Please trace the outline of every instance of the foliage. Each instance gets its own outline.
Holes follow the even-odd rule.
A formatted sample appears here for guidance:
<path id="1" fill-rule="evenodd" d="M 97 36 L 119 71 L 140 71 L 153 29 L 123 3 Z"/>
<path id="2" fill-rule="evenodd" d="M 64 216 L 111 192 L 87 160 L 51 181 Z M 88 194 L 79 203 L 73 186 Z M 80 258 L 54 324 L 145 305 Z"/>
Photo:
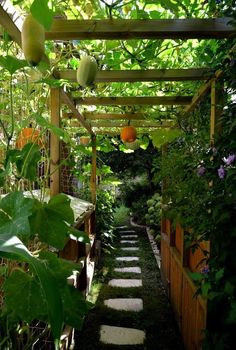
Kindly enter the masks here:
<path id="1" fill-rule="evenodd" d="M 103 247 L 107 250 L 112 249 L 114 222 L 114 202 L 115 198 L 112 192 L 111 188 L 104 190 L 104 188 L 100 188 L 97 193 L 96 212 L 96 232 L 97 238 L 101 240 Z"/>
<path id="2" fill-rule="evenodd" d="M 123 203 L 115 208 L 114 215 L 114 225 L 117 226 L 127 225 L 129 222 L 129 208 L 127 208 Z"/>
<path id="3" fill-rule="evenodd" d="M 236 283 L 235 274 L 235 223 L 235 212 L 236 194 L 235 190 L 236 168 L 235 118 L 236 108 L 234 97 L 236 84 L 234 79 L 236 66 L 235 59 L 231 58 L 225 62 L 223 79 L 225 86 L 223 97 L 224 107 L 216 127 L 214 146 L 207 139 L 208 129 L 205 122 L 209 114 L 203 102 L 194 115 L 194 120 L 189 120 L 189 125 L 185 124 L 187 134 L 170 145 L 162 165 L 162 173 L 165 179 L 164 202 L 166 206 L 166 215 L 175 222 L 179 222 L 187 230 L 191 228 L 187 243 L 198 242 L 202 240 L 210 240 L 211 249 L 210 256 L 206 255 L 207 267 L 202 273 L 191 274 L 199 288 L 198 292 L 208 299 L 208 319 L 204 349 L 228 349 L 233 340 L 236 320 L 235 313 L 235 287 Z M 222 316 L 217 324 L 215 320 L 219 314 Z M 220 58 L 223 52 L 219 52 Z"/>
<path id="4" fill-rule="evenodd" d="M 151 230 L 151 233 L 155 235 L 159 233 L 160 232 L 161 216 L 161 197 L 159 193 L 155 193 L 154 195 L 147 200 L 148 211 L 147 212 L 145 215 L 146 222 L 147 226 L 149 226 Z"/>

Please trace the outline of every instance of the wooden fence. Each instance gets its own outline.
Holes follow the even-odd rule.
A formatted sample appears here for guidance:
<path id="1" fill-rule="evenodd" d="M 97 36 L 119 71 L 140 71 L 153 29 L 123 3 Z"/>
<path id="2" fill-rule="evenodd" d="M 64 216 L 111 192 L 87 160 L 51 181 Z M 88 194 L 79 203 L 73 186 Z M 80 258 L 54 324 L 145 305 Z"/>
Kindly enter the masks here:
<path id="1" fill-rule="evenodd" d="M 188 350 L 201 350 L 204 334 L 204 330 L 206 326 L 207 306 L 206 301 L 200 296 L 196 294 L 197 288 L 190 276 L 190 272 L 199 272 L 204 265 L 200 264 L 204 256 L 202 252 L 199 248 L 193 252 L 191 249 L 186 249 L 184 243 L 184 237 L 189 233 L 184 231 L 182 227 L 177 224 L 175 228 L 168 219 L 162 218 L 162 225 L 161 252 L 161 273 L 163 282 L 166 289 L 172 305 L 178 325 L 182 334 L 185 347 Z M 209 249 L 209 242 L 201 242 L 201 248 L 205 250 Z"/>

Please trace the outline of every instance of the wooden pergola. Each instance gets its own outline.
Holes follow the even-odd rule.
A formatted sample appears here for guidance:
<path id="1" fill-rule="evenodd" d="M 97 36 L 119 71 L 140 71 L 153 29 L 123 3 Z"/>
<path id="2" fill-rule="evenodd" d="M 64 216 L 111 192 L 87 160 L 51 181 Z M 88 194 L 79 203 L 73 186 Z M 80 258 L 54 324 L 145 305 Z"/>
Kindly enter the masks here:
<path id="1" fill-rule="evenodd" d="M 191 112 L 205 93 L 211 89 L 212 93 L 211 134 L 211 139 L 214 133 L 215 117 L 214 109 L 215 103 L 215 82 L 219 75 L 207 67 L 205 68 L 171 69 L 130 70 L 102 70 L 97 73 L 95 84 L 103 83 L 122 82 L 187 81 L 202 81 L 206 84 L 193 96 L 145 96 L 129 97 L 121 96 L 75 98 L 61 89 L 51 88 L 51 122 L 57 126 L 61 125 L 60 114 L 60 104 L 66 104 L 72 112 L 64 118 L 76 119 L 73 125 L 85 128 L 95 142 L 97 134 L 103 133 L 113 134 L 119 132 L 119 128 L 125 125 L 129 119 L 136 128 L 144 128 L 150 130 L 166 127 L 175 127 L 174 123 L 164 121 L 149 121 L 145 113 L 125 113 L 119 114 L 81 113 L 78 108 L 83 105 L 108 106 L 133 106 L 137 105 L 146 106 L 165 106 L 182 107 L 184 117 Z M 78 39 L 103 40 L 126 39 L 219 39 L 236 37 L 236 30 L 230 23 L 230 18 L 216 18 L 212 19 L 174 19 L 152 20 L 126 20 L 122 19 L 102 20 L 78 20 L 54 19 L 51 30 L 46 33 L 46 39 L 65 41 Z M 21 46 L 21 29 L 23 20 L 8 0 L 0 4 L 0 23 L 14 40 Z M 58 193 L 59 189 L 59 170 L 56 170 L 59 160 L 59 139 L 53 134 L 51 140 L 51 170 L 53 174 L 51 181 L 51 195 Z M 71 82 L 76 82 L 76 72 L 71 70 L 54 71 L 54 79 L 65 79 Z M 94 145 L 92 158 L 93 170 L 91 185 L 94 202 L 96 196 L 95 192 L 96 164 L 96 148 Z M 103 131 L 99 132 L 100 127 Z"/>
<path id="2" fill-rule="evenodd" d="M 216 120 L 219 113 L 217 105 L 218 97 L 216 82 L 223 72 L 215 72 L 209 67 L 204 68 L 168 69 L 132 70 L 100 70 L 96 77 L 95 84 L 116 82 L 123 83 L 167 81 L 203 81 L 202 87 L 189 96 L 143 96 L 73 97 L 60 88 L 51 88 L 50 104 L 51 114 L 51 123 L 59 127 L 61 123 L 60 113 L 62 103 L 67 106 L 71 113 L 62 114 L 62 118 L 70 119 L 74 126 L 82 127 L 91 135 L 92 145 L 92 168 L 91 185 L 92 201 L 96 203 L 96 134 L 108 134 L 118 133 L 120 128 L 127 124 L 128 119 L 137 128 L 152 130 L 176 127 L 172 119 L 157 121 L 149 120 L 145 113 L 95 113 L 81 112 L 79 107 L 84 105 L 105 106 L 134 106 L 138 105 L 145 106 L 170 106 L 174 108 L 182 108 L 182 117 L 187 118 L 205 95 L 210 93 L 211 99 L 210 132 L 210 141 L 214 142 Z M 91 40 L 136 39 L 223 39 L 236 37 L 236 28 L 230 24 L 230 18 L 215 18 L 213 19 L 186 19 L 142 20 L 77 20 L 55 19 L 50 31 L 46 32 L 46 39 L 66 41 L 78 39 L 83 40 L 87 39 Z M 7 0 L 0 4 L 0 23 L 14 40 L 21 46 L 21 32 L 22 20 Z M 59 138 L 52 133 L 50 142 L 51 162 L 51 196 L 59 193 L 59 170 L 58 165 L 60 160 L 59 143 Z M 65 79 L 73 83 L 77 80 L 75 70 L 54 71 L 54 79 Z"/>
<path id="3" fill-rule="evenodd" d="M 60 104 L 66 104 L 72 112 L 68 118 L 78 120 L 74 125 L 83 126 L 95 142 L 96 134 L 93 128 L 107 128 L 101 133 L 116 133 L 129 119 L 136 128 L 156 129 L 166 127 L 174 127 L 172 122 L 148 121 L 144 113 L 102 114 L 97 113 L 89 114 L 82 114 L 79 110 L 80 106 L 85 105 L 132 106 L 136 105 L 149 106 L 160 105 L 177 107 L 182 106 L 184 116 L 191 112 L 205 93 L 211 89 L 212 93 L 211 134 L 211 139 L 214 133 L 215 105 L 215 82 L 219 75 L 207 67 L 205 68 L 171 69 L 131 70 L 102 70 L 97 73 L 95 83 L 130 82 L 181 81 L 205 81 L 205 85 L 193 96 L 159 96 L 121 97 L 117 96 L 105 97 L 84 97 L 74 98 L 61 89 L 51 88 L 51 122 L 57 126 L 61 125 L 60 114 Z M 98 20 L 78 20 L 54 19 L 50 31 L 46 32 L 46 39 L 65 41 L 78 39 L 82 40 L 87 39 L 93 40 L 136 39 L 219 39 L 236 37 L 236 30 L 230 23 L 230 18 L 196 19 L 133 20 L 118 19 Z M 0 23 L 14 40 L 21 46 L 21 35 L 22 19 L 9 1 L 5 0 L 0 4 Z M 52 169 L 51 190 L 52 195 L 59 192 L 59 170 L 56 170 L 59 160 L 59 139 L 53 134 L 51 140 L 51 165 Z M 65 79 L 71 82 L 76 82 L 76 72 L 71 70 L 54 71 L 54 79 Z M 96 196 L 95 192 L 96 164 L 96 148 L 94 145 L 92 158 L 93 172 L 91 185 L 94 202 Z"/>

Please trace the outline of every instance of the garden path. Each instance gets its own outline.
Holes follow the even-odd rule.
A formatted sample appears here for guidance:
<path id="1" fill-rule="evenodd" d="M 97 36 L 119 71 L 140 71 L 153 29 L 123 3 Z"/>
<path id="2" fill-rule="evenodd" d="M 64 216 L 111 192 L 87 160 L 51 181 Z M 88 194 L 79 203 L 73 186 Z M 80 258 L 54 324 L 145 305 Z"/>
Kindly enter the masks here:
<path id="1" fill-rule="evenodd" d="M 114 249 L 111 254 L 106 254 L 100 270 L 95 277 L 91 294 L 97 297 L 94 308 L 90 311 L 85 322 L 83 330 L 77 334 L 75 350 L 92 350 L 96 349 L 103 350 L 183 350 L 182 342 L 169 302 L 162 285 L 161 281 L 159 268 L 154 256 L 152 248 L 145 229 L 133 226 L 127 227 L 118 227 L 116 230 L 116 237 L 114 243 Z"/>

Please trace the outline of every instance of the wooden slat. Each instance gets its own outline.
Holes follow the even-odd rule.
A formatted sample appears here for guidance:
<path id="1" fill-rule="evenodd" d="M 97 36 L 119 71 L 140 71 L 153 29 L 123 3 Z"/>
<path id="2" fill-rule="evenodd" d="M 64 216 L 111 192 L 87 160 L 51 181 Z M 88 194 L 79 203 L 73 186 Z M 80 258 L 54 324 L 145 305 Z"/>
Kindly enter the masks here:
<path id="1" fill-rule="evenodd" d="M 97 167 L 96 158 L 96 135 L 92 135 L 92 159 L 91 161 L 92 169 L 90 181 L 90 185 L 92 201 L 93 204 L 96 204 L 96 171 Z"/>
<path id="2" fill-rule="evenodd" d="M 21 29 L 23 21 L 11 3 L 7 0 L 2 0 L 0 6 L 0 24 L 4 27 L 6 31 L 19 46 L 21 47 Z"/>
<path id="3" fill-rule="evenodd" d="M 75 100 L 78 105 L 186 105 L 190 104 L 192 100 L 192 96 L 163 96 L 145 97 L 141 96 L 143 97 L 92 97 L 76 98 Z"/>
<path id="4" fill-rule="evenodd" d="M 214 74 L 212 69 L 206 68 L 193 68 L 189 69 L 161 69 L 139 70 L 104 70 L 98 71 L 95 79 L 95 83 L 122 82 L 136 82 L 143 81 L 141 82 L 166 81 L 188 81 L 205 80 L 210 77 Z M 76 82 L 76 70 L 64 70 L 56 72 L 57 77 L 61 79 L 65 79 L 72 82 Z"/>
<path id="5" fill-rule="evenodd" d="M 83 117 L 84 115 L 85 119 L 94 120 L 143 120 L 147 119 L 148 115 L 143 113 L 123 113 L 125 114 L 117 113 L 83 113 Z"/>
<path id="6" fill-rule="evenodd" d="M 152 128 L 160 128 L 171 127 L 176 125 L 175 122 L 168 122 L 142 121 L 133 121 L 129 124 L 135 127 Z M 97 122 L 92 122 L 91 125 L 93 127 L 98 127 L 96 128 L 105 127 L 123 127 L 128 125 L 128 121 L 122 122 L 123 121 L 118 122 L 110 121 L 101 121 Z"/>
<path id="7" fill-rule="evenodd" d="M 74 118 L 78 119 L 81 124 L 89 133 L 94 134 L 92 129 L 90 125 L 79 112 L 76 107 L 73 101 L 69 95 L 63 91 L 62 90 L 61 95 L 63 101 L 71 110 L 73 112 Z"/>
<path id="8" fill-rule="evenodd" d="M 136 123 L 138 122 L 132 122 L 131 125 L 138 129 L 138 128 L 151 129 L 171 128 L 180 128 L 172 121 L 167 121 L 162 123 L 154 122 L 150 122 L 146 123 L 144 122 Z M 122 127 L 127 126 L 127 122 L 113 123 L 104 122 L 100 122 L 95 124 L 96 123 L 91 124 L 91 127 L 94 129 L 107 128 L 105 127 L 112 129 L 118 128 L 120 129 Z M 69 127 L 73 127 L 82 128 L 82 126 L 78 120 L 72 120 L 68 126 Z M 97 135 L 97 130 L 96 133 Z"/>
<path id="9" fill-rule="evenodd" d="M 127 20 L 123 19 L 101 20 L 73 20 L 55 19 L 50 31 L 46 33 L 46 39 L 53 40 L 96 39 L 166 39 L 208 39 L 212 38 L 216 39 L 234 37 L 236 36 L 236 29 L 233 25 L 229 24 L 230 18 L 197 19 L 193 18 L 191 19 L 173 19 L 151 20 Z"/>
<path id="10" fill-rule="evenodd" d="M 148 116 L 148 114 L 142 113 L 123 113 L 125 114 L 119 113 L 97 113 L 85 112 L 81 115 L 87 120 L 146 120 Z M 67 119 L 73 119 L 73 113 L 63 113 L 62 118 Z"/>

